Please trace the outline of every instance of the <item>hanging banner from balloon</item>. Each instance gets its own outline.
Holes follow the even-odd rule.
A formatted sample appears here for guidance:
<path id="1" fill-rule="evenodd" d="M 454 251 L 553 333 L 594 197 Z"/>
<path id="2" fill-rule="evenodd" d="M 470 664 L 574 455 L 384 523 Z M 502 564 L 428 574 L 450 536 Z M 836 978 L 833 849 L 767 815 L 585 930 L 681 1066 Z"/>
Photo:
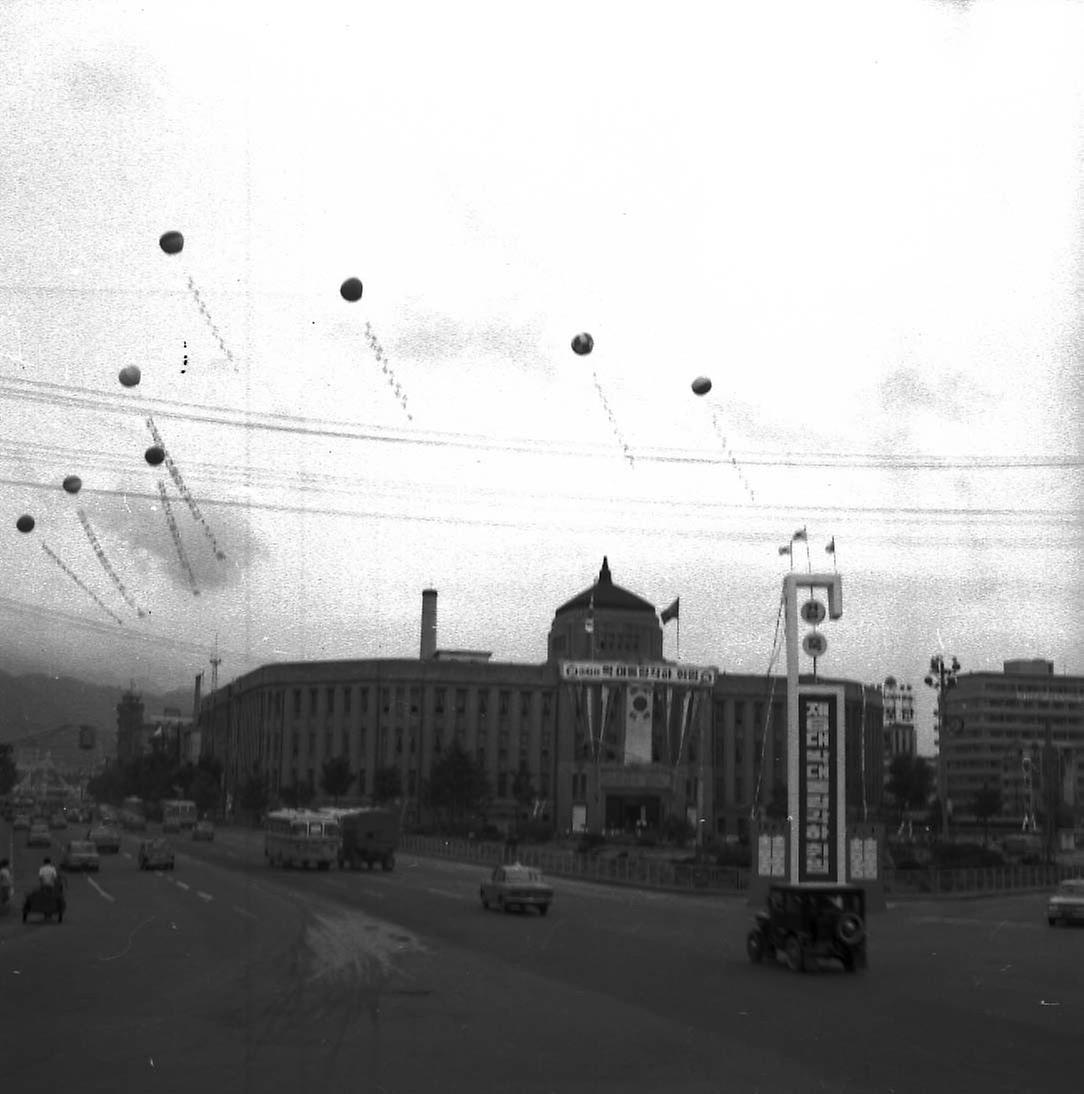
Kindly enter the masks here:
<path id="1" fill-rule="evenodd" d="M 66 564 L 61 558 L 44 543 L 41 543 L 42 549 L 73 582 L 77 585 L 108 615 L 119 625 L 123 625 L 123 620 L 106 605 L 102 601 Z"/>
<path id="2" fill-rule="evenodd" d="M 629 461 L 630 466 L 634 466 L 634 459 L 629 446 L 626 442 L 615 415 L 612 410 L 598 378 L 597 372 L 592 370 L 593 381 L 603 408 L 609 420 L 613 432 L 624 453 L 624 457 Z"/>
<path id="3" fill-rule="evenodd" d="M 96 535 L 84 510 L 80 508 L 77 513 L 78 517 L 86 535 L 101 565 L 126 603 L 136 613 L 139 618 L 145 618 L 148 612 L 139 607 L 118 576 L 106 555 Z"/>
<path id="4" fill-rule="evenodd" d="M 747 479 L 742 468 L 731 450 L 726 436 L 720 423 L 715 407 L 711 407 L 711 417 L 713 428 L 721 444 L 743 487 L 748 494 L 752 502 L 756 503 L 756 496 Z"/>
<path id="5" fill-rule="evenodd" d="M 371 327 L 368 320 L 365 325 L 365 337 L 384 374 L 393 390 L 408 419 L 412 421 L 412 415 L 408 408 L 406 397 L 393 371 L 389 365 L 383 348 Z"/>
<path id="6" fill-rule="evenodd" d="M 193 571 L 184 549 L 163 480 L 159 479 L 157 485 L 163 508 L 179 559 L 187 575 L 194 596 L 199 596 L 200 594 Z"/>
<path id="7" fill-rule="evenodd" d="M 217 561 L 226 561 L 226 555 L 220 548 L 214 534 L 182 477 L 173 459 L 168 453 L 161 436 L 152 418 L 148 416 L 146 423 L 158 447 L 163 451 L 165 464 L 174 483 L 193 517 L 201 526 L 210 543 L 213 552 Z"/>

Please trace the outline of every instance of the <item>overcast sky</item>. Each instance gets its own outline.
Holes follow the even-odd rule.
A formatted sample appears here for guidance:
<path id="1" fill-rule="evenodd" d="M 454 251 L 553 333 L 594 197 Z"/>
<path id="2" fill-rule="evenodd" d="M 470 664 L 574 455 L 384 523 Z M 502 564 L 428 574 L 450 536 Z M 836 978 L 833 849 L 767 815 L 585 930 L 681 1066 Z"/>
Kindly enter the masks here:
<path id="1" fill-rule="evenodd" d="M 1004 658 L 1047 657 L 1060 672 L 1084 673 L 1081 578 L 1084 249 L 1084 4 L 1063 0 L 832 0 L 654 5 L 425 3 L 276 5 L 34 2 L 0 4 L 0 511 L 0 664 L 168 688 L 189 686 L 219 640 L 221 682 L 272 660 L 417 656 L 422 588 L 439 589 L 438 645 L 492 650 L 495 660 L 541 662 L 554 609 L 594 581 L 605 554 L 616 582 L 662 607 L 681 596 L 680 659 L 741 673 L 768 670 L 790 535 L 808 527 L 795 568 L 832 569 L 824 545 L 834 536 L 846 600 L 819 671 L 876 683 L 891 674 L 917 688 L 920 748 L 932 748 L 932 698 L 921 679 L 939 649 L 973 670 L 999 670 Z M 150 415 L 196 508 L 194 514 L 165 467 L 146 463 Z M 184 251 L 168 257 L 157 242 L 167 229 L 184 233 Z M 344 302 L 338 286 L 351 275 L 364 283 L 361 301 Z M 588 357 L 569 348 L 581 330 L 595 339 Z M 143 372 L 136 388 L 117 382 L 128 364 Z M 678 657 L 676 623 L 668 624 L 665 654 Z M 714 387 L 700 398 L 689 387 L 702 374 Z M 66 475 L 83 479 L 77 496 L 60 489 Z"/>

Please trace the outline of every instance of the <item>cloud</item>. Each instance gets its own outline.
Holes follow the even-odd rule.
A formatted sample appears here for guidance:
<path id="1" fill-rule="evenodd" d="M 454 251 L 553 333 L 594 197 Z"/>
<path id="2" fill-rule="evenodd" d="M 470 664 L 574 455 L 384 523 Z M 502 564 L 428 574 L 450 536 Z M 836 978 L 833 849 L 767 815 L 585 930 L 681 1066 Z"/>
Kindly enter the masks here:
<path id="1" fill-rule="evenodd" d="M 242 509 L 199 506 L 203 519 L 215 542 L 194 518 L 187 505 L 170 482 L 167 486 L 167 495 L 184 553 L 192 569 L 195 586 L 203 593 L 228 590 L 241 586 L 245 571 L 267 553 L 265 547 L 252 533 L 251 525 Z M 124 580 L 124 567 L 135 567 L 145 581 L 153 573 L 187 593 L 191 588 L 187 573 L 181 562 L 161 502 L 157 499 L 140 498 L 136 503 L 123 496 L 95 507 L 88 515 L 114 567 Z M 215 546 L 226 558 L 215 557 Z"/>

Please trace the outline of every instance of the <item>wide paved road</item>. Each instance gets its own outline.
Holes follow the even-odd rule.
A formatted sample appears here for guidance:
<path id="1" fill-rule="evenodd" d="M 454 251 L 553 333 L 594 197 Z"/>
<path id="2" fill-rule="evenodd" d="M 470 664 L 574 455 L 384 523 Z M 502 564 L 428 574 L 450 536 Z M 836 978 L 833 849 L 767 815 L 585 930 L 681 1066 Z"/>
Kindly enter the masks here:
<path id="1" fill-rule="evenodd" d="M 106 857 L 98 878 L 73 878 L 64 925 L 0 921 L 0 1090 L 325 1092 L 530 1091 L 936 1092 L 1038 1094 L 1079 1089 L 1084 1055 L 1078 1047 L 1084 1014 L 1084 931 L 1047 928 L 1039 894 L 987 901 L 903 903 L 872 920 L 871 967 L 865 974 L 794 975 L 781 967 L 751 967 L 743 952 L 749 911 L 740 900 L 615 890 L 555 878 L 557 897 L 548 918 L 483 912 L 478 899 L 479 868 L 403 855 L 394 874 L 272 871 L 263 864 L 258 837 L 223 831 L 213 845 L 176 841 L 181 853 L 174 873 L 142 874 L 131 857 L 137 841 L 126 835 L 124 854 Z M 15 840 L 20 886 L 44 853 L 25 851 Z"/>

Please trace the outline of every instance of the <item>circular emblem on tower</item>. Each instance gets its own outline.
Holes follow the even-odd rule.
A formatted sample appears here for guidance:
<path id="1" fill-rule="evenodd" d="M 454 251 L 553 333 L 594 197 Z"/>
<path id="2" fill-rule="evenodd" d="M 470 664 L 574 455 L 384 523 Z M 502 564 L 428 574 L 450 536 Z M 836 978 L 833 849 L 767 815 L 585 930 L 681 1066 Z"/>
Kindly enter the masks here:
<path id="1" fill-rule="evenodd" d="M 826 616 L 826 609 L 824 605 L 821 601 L 814 599 L 810 599 L 802 604 L 800 611 L 801 618 L 805 622 L 813 625 L 817 625 L 823 622 Z"/>

